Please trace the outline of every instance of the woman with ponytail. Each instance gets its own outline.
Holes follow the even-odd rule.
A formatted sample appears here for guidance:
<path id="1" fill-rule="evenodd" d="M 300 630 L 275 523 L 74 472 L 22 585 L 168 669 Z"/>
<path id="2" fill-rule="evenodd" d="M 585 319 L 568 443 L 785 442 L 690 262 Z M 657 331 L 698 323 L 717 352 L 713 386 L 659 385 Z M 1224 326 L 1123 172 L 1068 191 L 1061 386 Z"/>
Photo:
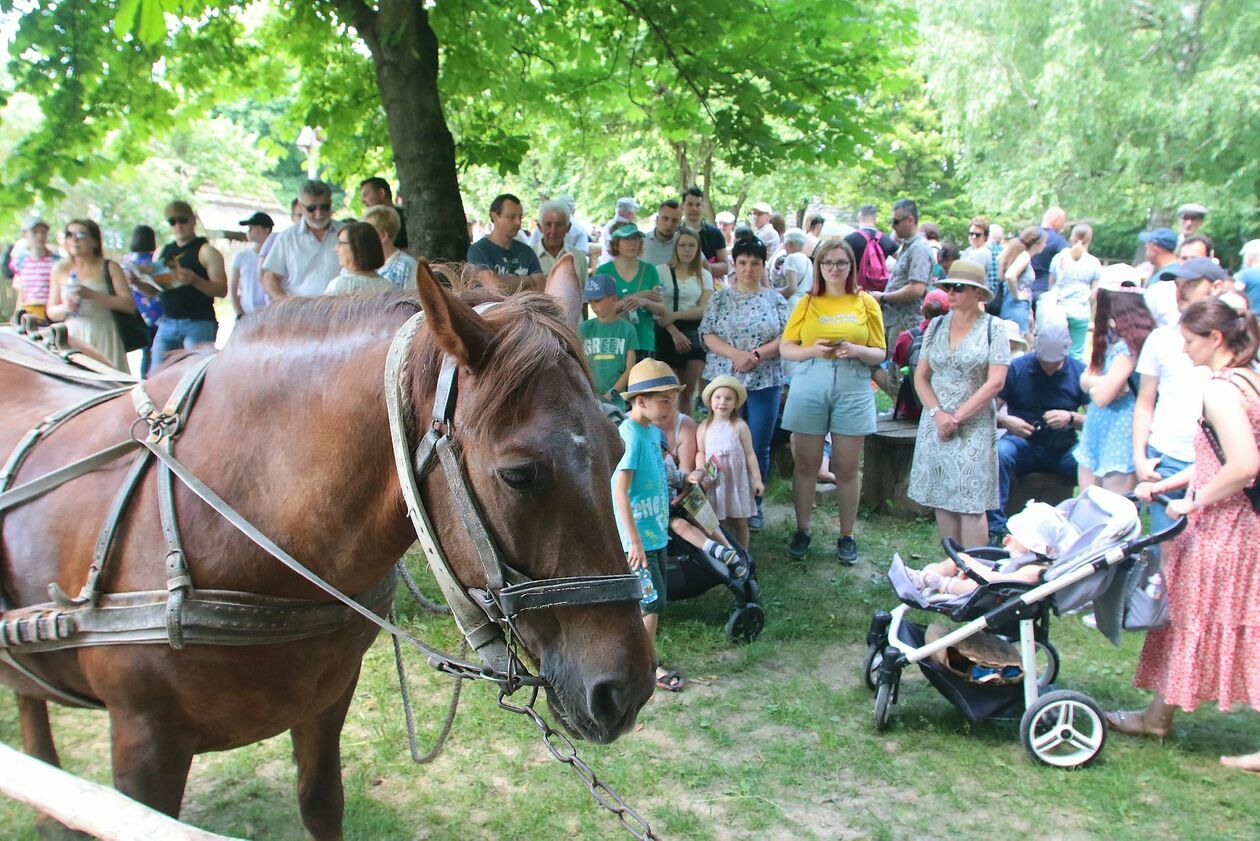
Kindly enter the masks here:
<path id="1" fill-rule="evenodd" d="M 1189 516 L 1189 527 L 1162 550 L 1171 623 L 1148 634 L 1135 677 L 1135 685 L 1156 691 L 1145 710 L 1109 713 L 1106 718 L 1113 729 L 1133 735 L 1169 736 L 1176 708 L 1192 711 L 1202 701 L 1215 700 L 1223 713 L 1239 702 L 1260 710 L 1260 524 L 1260 495 L 1254 491 L 1260 464 L 1260 377 L 1253 368 L 1260 343 L 1260 329 L 1244 298 L 1234 291 L 1197 301 L 1184 309 L 1180 325 L 1187 353 L 1196 365 L 1209 367 L 1213 374 L 1203 393 L 1204 415 L 1195 437 L 1195 462 L 1190 467 L 1159 482 L 1138 484 L 1136 494 L 1144 500 L 1171 489 L 1189 486 L 1189 495 L 1166 506 L 1170 516 Z M 1222 765 L 1260 773 L 1260 751 L 1245 755 L 1221 757 Z"/>
<path id="2" fill-rule="evenodd" d="M 1035 276 L 1031 260 L 1044 249 L 1048 237 L 1043 229 L 1037 226 L 1030 226 L 1023 229 L 1018 237 L 1008 242 L 998 257 L 998 271 L 1003 285 L 1000 318 L 1015 321 L 1026 338 L 1032 339 L 1030 320 L 1033 284 Z"/>
<path id="3" fill-rule="evenodd" d="M 1051 261 L 1049 268 L 1049 288 L 1054 290 L 1060 307 L 1067 319 L 1072 343 L 1070 351 L 1072 355 L 1083 362 L 1088 362 L 1086 351 L 1086 339 L 1090 324 L 1090 302 L 1092 289 L 1101 277 L 1102 267 L 1100 261 L 1089 252 L 1093 231 L 1089 224 L 1079 223 L 1072 230 L 1068 248 L 1059 251 Z"/>

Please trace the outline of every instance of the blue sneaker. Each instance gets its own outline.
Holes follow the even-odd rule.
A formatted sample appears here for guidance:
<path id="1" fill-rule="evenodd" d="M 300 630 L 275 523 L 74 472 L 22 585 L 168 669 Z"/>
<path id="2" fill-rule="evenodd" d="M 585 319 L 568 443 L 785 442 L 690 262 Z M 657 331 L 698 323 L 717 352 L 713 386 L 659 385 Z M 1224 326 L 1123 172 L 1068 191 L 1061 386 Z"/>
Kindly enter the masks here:
<path id="1" fill-rule="evenodd" d="M 762 504 L 762 500 L 758 499 L 755 514 L 748 519 L 748 526 L 751 531 L 760 531 L 764 526 L 764 518 Z"/>
<path id="2" fill-rule="evenodd" d="M 852 536 L 841 536 L 837 543 L 837 561 L 851 566 L 857 563 L 858 559 L 858 553 L 856 541 Z"/>
<path id="3" fill-rule="evenodd" d="M 789 546 L 788 553 L 791 558 L 798 560 L 805 559 L 812 539 L 810 533 L 798 531 L 793 534 Z"/>

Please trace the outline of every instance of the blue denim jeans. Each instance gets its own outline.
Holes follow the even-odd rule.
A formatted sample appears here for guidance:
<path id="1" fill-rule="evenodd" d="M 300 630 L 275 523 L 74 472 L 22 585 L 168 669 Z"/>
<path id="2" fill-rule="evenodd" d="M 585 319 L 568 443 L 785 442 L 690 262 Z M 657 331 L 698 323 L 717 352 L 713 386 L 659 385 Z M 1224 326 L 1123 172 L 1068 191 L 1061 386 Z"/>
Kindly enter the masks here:
<path id="1" fill-rule="evenodd" d="M 743 415 L 750 428 L 753 449 L 757 457 L 763 483 L 765 482 L 769 474 L 771 444 L 780 409 L 780 386 L 773 386 L 748 392 L 747 400 L 743 408 Z"/>
<path id="2" fill-rule="evenodd" d="M 164 315 L 159 322 L 153 345 L 152 364 L 156 368 L 161 366 L 166 356 L 175 351 L 183 349 L 189 349 L 202 344 L 213 344 L 217 338 L 218 326 L 216 321 L 172 318 Z"/>
<path id="3" fill-rule="evenodd" d="M 999 508 L 988 512 L 988 526 L 990 533 L 1005 530 L 1007 518 L 1006 510 L 1012 480 L 1015 476 L 1033 473 L 1054 473 L 1075 479 L 1077 472 L 1077 463 L 1070 448 L 1065 452 L 1055 452 L 1031 443 L 1026 439 L 1009 433 L 998 440 L 997 449 L 999 464 Z"/>
<path id="4" fill-rule="evenodd" d="M 1161 459 L 1155 468 L 1161 479 L 1165 479 L 1189 466 L 1190 462 L 1178 460 L 1159 451 L 1148 444 L 1146 451 L 1147 457 Z M 1164 506 L 1152 503 L 1149 507 L 1149 516 L 1151 533 L 1161 531 L 1171 526 L 1173 519 L 1168 515 Z M 1169 490 L 1165 495 L 1172 499 L 1179 499 L 1185 496 L 1185 489 Z M 1152 548 L 1157 554 L 1160 547 L 1156 546 Z"/>
<path id="5" fill-rule="evenodd" d="M 1000 315 L 1002 319 L 1015 321 L 1020 326 L 1021 332 L 1027 333 L 1029 331 L 1031 303 L 1027 301 L 1016 299 L 1008 288 L 1001 306 Z"/>

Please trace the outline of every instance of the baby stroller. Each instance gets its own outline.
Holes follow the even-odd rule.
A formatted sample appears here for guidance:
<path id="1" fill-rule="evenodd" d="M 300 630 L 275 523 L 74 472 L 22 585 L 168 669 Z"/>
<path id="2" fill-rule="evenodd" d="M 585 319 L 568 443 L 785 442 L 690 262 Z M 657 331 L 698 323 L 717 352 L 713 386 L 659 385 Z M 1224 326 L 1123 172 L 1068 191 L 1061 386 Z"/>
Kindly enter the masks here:
<path id="1" fill-rule="evenodd" d="M 1021 743 L 1034 760 L 1058 768 L 1082 767 L 1097 758 L 1104 746 L 1107 728 L 1101 707 L 1085 693 L 1055 688 L 1060 656 L 1049 640 L 1050 611 L 1058 615 L 1094 604 L 1100 630 L 1117 643 L 1125 612 L 1141 602 L 1142 586 L 1151 574 L 1146 549 L 1180 534 L 1187 522 L 1183 516 L 1162 532 L 1143 537 L 1137 508 L 1132 499 L 1095 487 L 1057 506 L 1079 535 L 1040 576 L 1040 583 L 985 581 L 982 573 L 969 573 L 979 586 L 967 595 L 925 597 L 913 584 L 898 556 L 888 574 L 903 603 L 894 609 L 875 613 L 867 636 L 868 650 L 863 667 L 864 682 L 875 693 L 874 724 L 882 732 L 898 699 L 903 668 L 916 663 L 933 686 L 972 721 L 1019 718 Z M 926 627 L 905 619 L 911 607 L 936 612 L 964 625 L 929 641 Z M 1015 650 L 1014 661 L 972 662 L 958 656 L 960 644 L 973 650 L 988 648 Z M 986 547 L 967 551 L 973 559 L 995 563 L 1008 557 L 1004 550 Z M 948 538 L 941 543 L 949 557 L 963 569 L 962 548 Z"/>
<path id="2" fill-rule="evenodd" d="M 667 591 L 671 601 L 697 597 L 720 584 L 728 588 L 734 595 L 735 606 L 726 624 L 726 636 L 731 643 L 747 643 L 757 639 L 764 626 L 765 616 L 760 604 L 760 591 L 756 576 L 755 563 L 745 547 L 741 546 L 728 531 L 722 528 L 707 501 L 706 491 L 716 477 L 715 473 L 700 485 L 689 485 L 675 500 L 671 508 L 671 517 L 684 517 L 709 535 L 720 532 L 739 557 L 739 562 L 729 566 L 713 558 L 672 531 L 668 545 Z"/>

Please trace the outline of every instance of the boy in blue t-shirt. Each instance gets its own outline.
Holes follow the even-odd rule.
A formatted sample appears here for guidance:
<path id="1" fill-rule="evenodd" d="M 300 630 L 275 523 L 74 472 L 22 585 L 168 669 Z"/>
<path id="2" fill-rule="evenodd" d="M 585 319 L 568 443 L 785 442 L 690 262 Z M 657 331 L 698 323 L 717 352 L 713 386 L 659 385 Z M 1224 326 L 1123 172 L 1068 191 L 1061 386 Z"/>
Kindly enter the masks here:
<path id="1" fill-rule="evenodd" d="M 632 571 L 647 570 L 656 594 L 656 599 L 642 604 L 644 626 L 654 642 L 659 616 L 666 604 L 666 547 L 668 540 L 670 494 L 663 456 L 663 436 L 655 424 L 674 416 L 676 395 L 683 387 L 670 367 L 657 360 L 645 359 L 631 368 L 627 390 L 621 394 L 629 405 L 629 416 L 618 429 L 626 449 L 612 476 L 612 494 L 618 531 Z M 657 665 L 657 686 L 668 691 L 679 691 L 686 682 L 680 674 Z"/>

